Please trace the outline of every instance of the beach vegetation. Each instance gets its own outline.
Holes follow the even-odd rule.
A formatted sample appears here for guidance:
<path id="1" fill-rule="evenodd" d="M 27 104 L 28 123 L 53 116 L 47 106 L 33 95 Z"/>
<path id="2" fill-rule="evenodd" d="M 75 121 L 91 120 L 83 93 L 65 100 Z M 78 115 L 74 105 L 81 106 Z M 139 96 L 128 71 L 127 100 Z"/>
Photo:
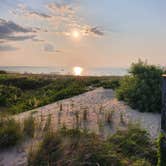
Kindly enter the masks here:
<path id="1" fill-rule="evenodd" d="M 22 140 L 23 136 L 23 134 L 19 123 L 15 121 L 15 120 L 5 116 L 4 118 L 4 116 L 2 117 L 1 115 L 0 120 L 0 149 L 3 149 L 11 147 L 17 145 Z"/>
<path id="2" fill-rule="evenodd" d="M 98 135 L 91 133 L 82 131 L 78 129 L 69 129 L 65 128 L 61 129 L 56 132 L 50 132 L 45 135 L 43 140 L 39 146 L 35 149 L 30 151 L 28 159 L 28 165 L 34 166 L 39 165 L 48 165 L 52 166 L 53 165 L 98 165 L 105 166 L 109 165 L 120 166 L 128 166 L 132 165 L 137 166 L 155 166 L 157 161 L 156 156 L 156 148 L 149 138 L 149 135 L 145 131 L 135 127 L 132 127 L 127 130 L 123 131 L 119 131 L 106 140 L 101 139 Z"/>
<path id="3" fill-rule="evenodd" d="M 116 91 L 116 95 L 119 100 L 123 100 L 124 101 L 132 107 L 132 108 L 137 109 L 142 112 L 161 112 L 162 105 L 161 101 L 162 95 L 161 89 L 162 91 L 162 81 L 161 77 L 164 72 L 165 71 L 161 68 L 157 66 L 147 64 L 147 62 L 144 62 L 140 60 L 139 59 L 138 63 L 133 63 L 129 71 L 130 75 L 124 77 L 120 82 L 120 86 Z"/>

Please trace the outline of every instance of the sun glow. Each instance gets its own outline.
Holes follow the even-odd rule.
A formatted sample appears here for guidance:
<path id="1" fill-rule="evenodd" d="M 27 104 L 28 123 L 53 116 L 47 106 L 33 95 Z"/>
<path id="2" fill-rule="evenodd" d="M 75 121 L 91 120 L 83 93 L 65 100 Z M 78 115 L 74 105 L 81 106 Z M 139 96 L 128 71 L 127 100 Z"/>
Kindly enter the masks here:
<path id="1" fill-rule="evenodd" d="M 74 30 L 71 32 L 71 36 L 76 39 L 79 39 L 80 37 L 80 32 L 76 30 Z"/>
<path id="2" fill-rule="evenodd" d="M 81 67 L 74 67 L 73 70 L 74 75 L 79 76 L 81 76 L 83 71 L 83 68 Z"/>

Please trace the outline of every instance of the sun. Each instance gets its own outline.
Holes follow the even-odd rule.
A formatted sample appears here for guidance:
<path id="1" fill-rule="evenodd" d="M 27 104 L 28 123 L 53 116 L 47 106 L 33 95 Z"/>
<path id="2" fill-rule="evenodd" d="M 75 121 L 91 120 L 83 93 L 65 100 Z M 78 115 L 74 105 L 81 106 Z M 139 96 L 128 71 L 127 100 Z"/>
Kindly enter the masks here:
<path id="1" fill-rule="evenodd" d="M 73 70 L 74 75 L 79 76 L 81 76 L 83 71 L 83 68 L 81 67 L 74 67 Z"/>
<path id="2" fill-rule="evenodd" d="M 80 32 L 78 30 L 74 30 L 71 32 L 71 36 L 76 39 L 79 39 L 80 37 Z"/>

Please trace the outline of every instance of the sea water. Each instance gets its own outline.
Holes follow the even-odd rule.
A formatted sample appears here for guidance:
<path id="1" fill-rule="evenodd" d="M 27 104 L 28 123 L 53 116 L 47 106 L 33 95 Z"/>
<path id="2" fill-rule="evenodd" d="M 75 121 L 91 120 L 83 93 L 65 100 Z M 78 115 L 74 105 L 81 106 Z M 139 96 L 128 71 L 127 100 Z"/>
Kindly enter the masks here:
<path id="1" fill-rule="evenodd" d="M 3 70 L 9 72 L 24 73 L 41 74 L 56 74 L 67 75 L 71 75 L 72 73 L 72 68 L 62 67 L 48 67 L 40 66 L 42 67 L 26 66 L 0 66 L 0 70 Z M 115 68 L 112 67 L 108 68 L 90 68 L 84 69 L 82 75 L 101 76 L 114 75 L 118 76 L 122 76 L 128 74 L 128 69 L 126 68 Z"/>

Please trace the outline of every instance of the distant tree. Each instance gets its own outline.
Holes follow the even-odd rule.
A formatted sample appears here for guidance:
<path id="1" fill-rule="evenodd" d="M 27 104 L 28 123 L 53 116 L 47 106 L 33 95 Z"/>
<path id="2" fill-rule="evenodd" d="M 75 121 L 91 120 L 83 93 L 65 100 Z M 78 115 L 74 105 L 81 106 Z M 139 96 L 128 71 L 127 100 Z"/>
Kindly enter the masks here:
<path id="1" fill-rule="evenodd" d="M 164 72 L 163 69 L 157 66 L 152 65 L 148 65 L 147 62 L 144 62 L 140 60 L 136 63 L 133 63 L 129 71 L 130 75 L 123 78 L 120 82 L 120 86 L 117 90 L 116 92 L 118 99 L 123 100 L 133 108 L 140 110 L 142 112 L 160 112 L 162 104 L 161 103 L 161 76 Z"/>

